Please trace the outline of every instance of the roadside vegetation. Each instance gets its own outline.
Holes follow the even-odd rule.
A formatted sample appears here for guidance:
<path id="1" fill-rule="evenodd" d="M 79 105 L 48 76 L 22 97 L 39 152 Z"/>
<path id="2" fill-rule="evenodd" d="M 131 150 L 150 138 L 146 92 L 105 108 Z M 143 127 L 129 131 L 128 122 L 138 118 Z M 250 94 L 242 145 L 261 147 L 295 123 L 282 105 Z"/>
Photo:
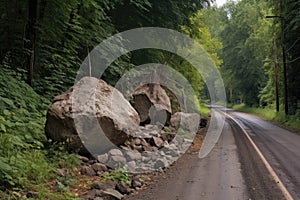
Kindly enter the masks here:
<path id="1" fill-rule="evenodd" d="M 49 145 L 44 133 L 45 113 L 50 102 L 33 91 L 33 89 L 24 82 L 9 75 L 7 71 L 0 69 L 0 149 L 0 199 L 18 199 L 28 197 L 43 199 L 71 199 L 75 196 L 69 192 L 68 187 L 76 181 L 69 173 L 70 180 L 66 180 L 62 179 L 57 172 L 57 169 L 66 168 L 71 173 L 74 166 L 78 165 L 79 161 L 73 154 L 69 154 L 62 145 Z M 59 187 L 53 187 L 52 182 L 57 182 L 61 183 Z"/>
<path id="2" fill-rule="evenodd" d="M 265 1 L 249 0 L 242 0 L 238 1 L 227 1 L 226 4 L 219 8 L 208 9 L 206 13 L 209 17 L 206 19 L 213 37 L 217 37 L 222 43 L 222 49 L 218 52 L 223 62 L 221 68 L 221 72 L 226 90 L 228 105 L 240 104 L 233 107 L 238 110 L 251 113 L 256 114 L 266 119 L 291 128 L 298 131 L 300 126 L 300 109 L 299 105 L 300 99 L 300 61 L 300 41 L 299 36 L 300 28 L 299 1 L 293 0 L 283 0 L 282 16 L 284 17 L 284 43 L 286 56 L 287 84 L 288 116 L 285 115 L 284 106 L 284 97 L 285 93 L 284 89 L 283 56 L 283 50 L 281 42 L 281 20 L 277 17 L 281 15 L 280 1 L 270 0 Z M 280 108 L 278 113 L 275 108 L 276 100 L 275 90 L 276 80 L 276 76 L 278 80 L 278 96 Z"/>
<path id="3" fill-rule="evenodd" d="M 236 105 L 232 106 L 233 109 L 239 111 L 256 115 L 266 120 L 273 122 L 273 123 L 288 129 L 292 131 L 295 131 L 300 132 L 300 112 L 295 115 L 290 116 L 286 117 L 284 111 L 282 110 L 278 112 L 273 108 L 266 108 L 250 107 L 244 104 L 238 104 L 240 105 Z"/>

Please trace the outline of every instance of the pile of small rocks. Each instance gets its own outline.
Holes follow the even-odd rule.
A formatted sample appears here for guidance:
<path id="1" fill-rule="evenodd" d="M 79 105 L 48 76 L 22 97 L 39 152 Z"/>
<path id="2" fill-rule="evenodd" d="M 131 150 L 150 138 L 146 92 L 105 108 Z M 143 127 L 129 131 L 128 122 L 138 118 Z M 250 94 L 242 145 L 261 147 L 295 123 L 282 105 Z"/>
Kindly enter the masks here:
<path id="1" fill-rule="evenodd" d="M 141 127 L 140 131 L 132 135 L 130 139 L 123 145 L 118 148 L 112 149 L 107 153 L 97 156 L 97 159 L 102 163 L 112 168 L 123 168 L 127 170 L 132 173 L 145 173 L 161 169 L 168 166 L 180 157 L 191 144 L 192 140 L 184 138 L 183 136 L 176 135 L 176 133 L 162 130 L 157 126 L 153 125 L 146 125 L 145 127 Z"/>
<path id="2" fill-rule="evenodd" d="M 136 190 L 140 189 L 145 185 L 146 181 L 150 181 L 149 176 L 143 175 L 131 175 L 131 183 L 127 184 L 122 181 L 114 181 L 109 179 L 103 182 L 99 180 L 103 177 L 114 171 L 105 165 L 101 163 L 97 160 L 88 159 L 87 157 L 79 156 L 78 157 L 82 161 L 81 165 L 79 169 L 80 174 L 87 177 L 98 177 L 95 182 L 94 180 L 90 185 L 87 193 L 80 195 L 80 198 L 84 200 L 115 200 L 122 199 L 124 196 L 132 193 Z"/>

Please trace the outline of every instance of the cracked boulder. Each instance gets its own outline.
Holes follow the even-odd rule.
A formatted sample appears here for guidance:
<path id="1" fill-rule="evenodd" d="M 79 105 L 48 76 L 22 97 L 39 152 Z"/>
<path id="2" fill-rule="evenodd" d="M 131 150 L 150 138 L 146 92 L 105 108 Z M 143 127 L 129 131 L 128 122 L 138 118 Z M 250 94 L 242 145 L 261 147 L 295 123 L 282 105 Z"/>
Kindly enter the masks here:
<path id="1" fill-rule="evenodd" d="M 54 141 L 62 142 L 66 142 L 71 149 L 76 149 L 85 154 L 89 151 L 89 153 L 96 154 L 100 154 L 106 151 L 114 145 L 121 145 L 129 138 L 129 134 L 137 130 L 140 122 L 139 115 L 135 110 L 119 91 L 106 83 L 105 81 L 90 77 L 84 77 L 66 92 L 54 98 L 54 100 L 48 110 L 47 115 L 47 119 L 45 129 L 46 136 Z"/>
<path id="2" fill-rule="evenodd" d="M 139 115 L 141 122 L 141 124 L 158 124 L 163 126 L 165 125 L 169 125 L 172 111 L 171 108 L 171 103 L 169 98 L 165 90 L 158 84 L 154 84 L 150 83 L 152 84 L 146 84 L 141 86 L 136 89 L 132 95 L 133 99 L 133 107 L 135 108 Z"/>

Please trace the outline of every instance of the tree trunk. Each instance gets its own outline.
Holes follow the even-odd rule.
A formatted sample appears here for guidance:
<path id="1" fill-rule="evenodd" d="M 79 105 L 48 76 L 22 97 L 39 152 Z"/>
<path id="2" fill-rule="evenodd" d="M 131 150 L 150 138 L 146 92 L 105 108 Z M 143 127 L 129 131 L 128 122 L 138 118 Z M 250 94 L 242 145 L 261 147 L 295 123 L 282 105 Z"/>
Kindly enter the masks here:
<path id="1" fill-rule="evenodd" d="M 35 67 L 36 59 L 36 28 L 35 28 L 37 17 L 37 8 L 38 0 L 28 0 L 28 17 L 26 29 L 25 38 L 26 39 L 25 46 L 26 57 L 27 77 L 27 83 L 31 86 L 32 86 L 33 76 L 33 72 Z"/>

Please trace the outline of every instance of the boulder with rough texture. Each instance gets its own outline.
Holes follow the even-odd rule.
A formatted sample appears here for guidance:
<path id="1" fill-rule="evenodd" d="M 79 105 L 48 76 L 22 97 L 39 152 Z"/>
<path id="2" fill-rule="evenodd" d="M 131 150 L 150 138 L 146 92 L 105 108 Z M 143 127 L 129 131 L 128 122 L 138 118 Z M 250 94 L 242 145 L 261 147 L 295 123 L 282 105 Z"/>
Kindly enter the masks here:
<path id="1" fill-rule="evenodd" d="M 159 123 L 163 125 L 168 124 L 172 113 L 170 100 L 165 90 L 158 84 L 145 84 L 136 89 L 132 95 L 133 97 L 133 107 L 135 108 L 139 115 L 141 120 L 141 124 L 145 124 L 150 123 L 154 124 Z"/>
<path id="2" fill-rule="evenodd" d="M 103 190 L 103 195 L 105 198 L 114 199 L 120 200 L 125 196 L 123 195 L 116 190 L 110 188 L 108 189 L 104 191 Z"/>
<path id="3" fill-rule="evenodd" d="M 66 92 L 56 97 L 55 98 L 47 113 L 47 119 L 45 128 L 45 132 L 48 138 L 58 142 L 67 141 L 70 148 L 75 149 L 84 150 L 81 152 L 86 152 L 83 143 L 95 152 L 100 148 L 111 148 L 111 143 L 108 145 L 109 141 L 118 146 L 119 145 L 123 144 L 129 137 L 130 132 L 137 130 L 140 122 L 138 114 L 135 110 L 119 91 L 106 83 L 105 81 L 90 77 L 84 77 Z M 81 134 L 79 138 L 78 132 Z"/>
<path id="4" fill-rule="evenodd" d="M 173 127 L 176 129 L 182 128 L 184 130 L 189 131 L 193 133 L 196 133 L 199 127 L 200 121 L 200 115 L 196 113 L 188 113 L 178 112 L 173 115 L 172 116 L 170 122 L 172 127 Z"/>

